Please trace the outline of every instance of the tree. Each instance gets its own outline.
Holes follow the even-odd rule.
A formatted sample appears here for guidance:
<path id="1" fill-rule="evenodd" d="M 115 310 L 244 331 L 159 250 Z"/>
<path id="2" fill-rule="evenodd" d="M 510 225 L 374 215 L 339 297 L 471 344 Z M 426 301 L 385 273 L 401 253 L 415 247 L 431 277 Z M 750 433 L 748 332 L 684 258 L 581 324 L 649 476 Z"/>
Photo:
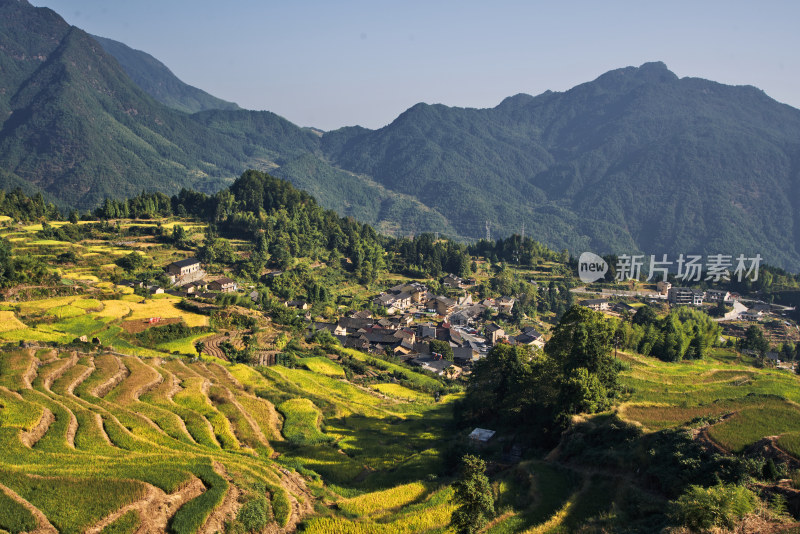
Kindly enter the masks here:
<path id="1" fill-rule="evenodd" d="M 578 368 L 584 368 L 591 374 L 596 375 L 600 383 L 610 396 L 618 391 L 618 377 L 619 369 L 612 355 L 614 328 L 601 312 L 595 312 L 581 306 L 573 306 L 564 314 L 545 347 L 545 351 L 554 361 L 559 368 L 563 377 L 570 377 Z"/>
<path id="2" fill-rule="evenodd" d="M 13 255 L 12 252 L 12 248 L 10 242 L 3 238 L 0 238 L 0 286 L 8 285 L 15 279 Z"/>
<path id="3" fill-rule="evenodd" d="M 196 343 L 195 346 L 198 355 L 198 359 L 202 354 L 205 348 L 205 343 L 201 341 Z"/>
<path id="4" fill-rule="evenodd" d="M 447 360 L 452 361 L 454 357 L 454 353 L 452 348 L 448 342 L 440 340 L 431 340 L 429 344 L 431 352 L 441 354 L 443 358 Z"/>
<path id="5" fill-rule="evenodd" d="M 769 349 L 769 343 L 765 337 L 762 328 L 757 325 L 751 325 L 747 330 L 741 344 L 741 348 L 756 351 L 759 355 L 764 356 Z"/>
<path id="6" fill-rule="evenodd" d="M 489 481 L 485 474 L 486 465 L 484 461 L 472 455 L 465 455 L 462 459 L 462 470 L 460 478 L 454 485 L 455 494 L 453 499 L 458 507 L 452 514 L 451 523 L 458 534 L 472 534 L 477 532 L 487 524 L 489 518 L 495 514 L 494 502 Z"/>
<path id="7" fill-rule="evenodd" d="M 658 318 L 654 310 L 651 306 L 645 305 L 637 310 L 632 319 L 632 323 L 637 325 L 646 326 L 652 324 L 658 323 Z"/>

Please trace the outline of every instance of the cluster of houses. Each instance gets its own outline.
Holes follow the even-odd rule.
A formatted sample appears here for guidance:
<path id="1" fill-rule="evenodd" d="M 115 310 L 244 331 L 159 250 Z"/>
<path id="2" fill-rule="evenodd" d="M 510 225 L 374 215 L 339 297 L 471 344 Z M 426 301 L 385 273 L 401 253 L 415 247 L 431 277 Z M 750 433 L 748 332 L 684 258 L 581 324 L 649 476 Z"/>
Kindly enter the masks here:
<path id="1" fill-rule="evenodd" d="M 386 309 L 388 317 L 376 318 L 367 310 L 356 312 L 334 323 L 312 322 L 313 330 L 326 329 L 339 339 L 343 346 L 377 354 L 390 353 L 412 364 L 440 375 L 457 376 L 474 362 L 485 356 L 491 346 L 501 342 L 542 347 L 544 343 L 542 336 L 535 328 L 529 327 L 516 336 L 507 336 L 503 329 L 493 322 L 483 323 L 487 310 L 510 312 L 514 304 L 514 298 L 504 297 L 474 302 L 470 293 L 453 299 L 432 293 L 425 284 L 414 282 L 395 286 L 373 298 L 373 305 Z M 453 352 L 453 361 L 447 361 L 431 341 L 447 342 Z M 458 278 L 449 275 L 444 282 L 463 284 Z"/>
<path id="2" fill-rule="evenodd" d="M 660 296 L 665 298 L 672 306 L 701 306 L 704 302 L 711 303 L 723 303 L 732 305 L 733 309 L 724 315 L 723 320 L 760 321 L 765 314 L 770 312 L 771 308 L 769 304 L 758 302 L 750 304 L 749 308 L 740 303 L 737 295 L 725 290 L 708 289 L 704 290 L 685 287 L 677 287 L 666 281 L 659 281 L 657 285 L 657 290 Z M 636 308 L 621 302 L 611 303 L 604 298 L 582 300 L 578 304 L 597 311 L 604 311 L 614 309 L 619 312 L 626 311 L 635 313 Z"/>
<path id="3" fill-rule="evenodd" d="M 202 268 L 201 262 L 195 258 L 189 258 L 169 263 L 165 268 L 165 273 L 172 287 L 167 289 L 157 285 L 148 285 L 147 290 L 152 294 L 166 293 L 182 297 L 195 296 L 207 298 L 213 298 L 220 293 L 234 292 L 238 290 L 237 282 L 227 277 L 218 277 L 212 280 L 208 280 L 206 271 Z M 144 287 L 142 283 L 130 280 L 123 281 L 123 285 Z"/>

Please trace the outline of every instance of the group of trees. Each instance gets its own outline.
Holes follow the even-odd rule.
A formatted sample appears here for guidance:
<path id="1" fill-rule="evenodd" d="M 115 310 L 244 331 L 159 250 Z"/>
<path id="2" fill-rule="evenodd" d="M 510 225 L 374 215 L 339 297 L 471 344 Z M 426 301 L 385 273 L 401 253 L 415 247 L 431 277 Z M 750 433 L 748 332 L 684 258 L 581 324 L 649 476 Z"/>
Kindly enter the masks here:
<path id="1" fill-rule="evenodd" d="M 530 238 L 515 234 L 507 238 L 490 241 L 483 239 L 474 244 L 469 246 L 468 251 L 471 255 L 485 257 L 493 262 L 506 262 L 511 264 L 532 267 L 540 261 L 565 261 L 569 259 L 568 255 L 564 259 L 563 254 L 551 250 L 541 243 Z"/>
<path id="2" fill-rule="evenodd" d="M 442 274 L 449 273 L 465 278 L 471 274 L 471 258 L 466 246 L 447 239 L 438 240 L 432 233 L 424 233 L 410 239 L 406 238 L 384 238 L 383 243 L 384 248 L 390 253 L 391 260 L 388 266 L 392 272 L 406 274 L 410 276 L 439 278 Z"/>
<path id="3" fill-rule="evenodd" d="M 26 195 L 19 187 L 9 192 L 0 189 L 0 214 L 8 216 L 19 221 L 35 221 L 43 218 L 49 220 L 60 220 L 61 214 L 54 204 L 46 202 L 42 194 L 38 192 L 32 196 Z"/>
<path id="4" fill-rule="evenodd" d="M 40 258 L 29 254 L 23 254 L 15 255 L 10 242 L 4 238 L 0 238 L 0 288 L 10 287 L 16 284 L 27 283 L 57 282 L 60 277 L 54 272 L 49 269 L 47 263 Z"/>
<path id="5" fill-rule="evenodd" d="M 666 361 L 679 361 L 685 359 L 699 359 L 704 357 L 709 349 L 717 342 L 722 328 L 706 314 L 701 311 L 685 307 L 674 310 L 661 319 L 651 306 L 643 306 L 635 313 L 630 321 L 622 321 L 618 327 L 615 342 L 617 346 L 646 355 L 651 355 Z"/>
<path id="6" fill-rule="evenodd" d="M 476 363 L 470 377 L 463 406 L 463 416 L 474 421 L 489 420 L 507 425 L 542 429 L 546 432 L 560 428 L 570 415 L 584 412 L 593 413 L 608 408 L 619 392 L 618 375 L 620 367 L 612 355 L 615 326 L 601 314 L 580 306 L 573 306 L 562 317 L 544 351 L 535 351 L 527 346 L 514 346 L 502 343 L 495 346 L 484 359 Z"/>

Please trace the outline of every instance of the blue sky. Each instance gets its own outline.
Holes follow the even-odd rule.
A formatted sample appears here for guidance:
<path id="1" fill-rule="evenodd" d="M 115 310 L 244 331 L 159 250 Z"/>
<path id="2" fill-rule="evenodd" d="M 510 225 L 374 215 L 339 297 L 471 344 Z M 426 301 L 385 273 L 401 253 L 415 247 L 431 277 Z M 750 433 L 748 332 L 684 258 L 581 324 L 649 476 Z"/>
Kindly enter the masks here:
<path id="1" fill-rule="evenodd" d="M 457 2 L 313 1 L 274 1 L 140 0 L 125 2 L 102 0 L 30 0 L 34 5 L 52 8 L 71 23 L 91 33 L 121 41 L 161 59 L 181 80 L 249 109 L 268 109 L 302 126 L 314 126 L 327 130 L 355 124 L 378 129 L 419 101 L 466 107 L 495 107 L 504 97 L 519 93 L 538 94 L 546 90 L 562 91 L 595 78 L 608 70 L 660 60 L 679 76 L 701 77 L 728 84 L 757 86 L 777 100 L 800 108 L 800 2 L 686 1 L 659 2 L 613 1 L 540 2 L 536 1 Z"/>

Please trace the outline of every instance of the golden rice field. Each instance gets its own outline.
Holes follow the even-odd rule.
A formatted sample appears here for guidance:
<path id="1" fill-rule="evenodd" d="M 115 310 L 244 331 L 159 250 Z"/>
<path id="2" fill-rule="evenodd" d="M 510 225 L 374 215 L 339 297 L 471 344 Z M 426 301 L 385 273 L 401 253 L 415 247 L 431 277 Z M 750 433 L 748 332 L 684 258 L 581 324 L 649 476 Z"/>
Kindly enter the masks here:
<path id="1" fill-rule="evenodd" d="M 0 353 L 0 508 L 0 529 L 13 532 L 52 528 L 60 532 L 214 532 L 235 518 L 243 502 L 260 495 L 267 501 L 272 529 L 293 528 L 302 520 L 303 532 L 416 532 L 447 528 L 452 510 L 451 489 L 421 481 L 438 465 L 436 425 L 449 417 L 447 402 L 431 407 L 424 421 L 418 417 L 429 408 L 387 399 L 342 381 L 321 359 L 318 371 L 269 368 L 263 374 L 242 364 L 233 365 L 207 357 L 197 362 L 175 358 L 146 358 L 42 349 L 22 349 Z M 64 320 L 73 330 L 97 328 L 113 317 L 107 303 L 136 304 L 123 301 L 51 299 L 48 303 L 31 303 L 28 310 L 49 313 L 52 308 L 69 306 L 85 313 Z M 314 517 L 312 487 L 323 484 L 348 494 L 339 483 L 351 486 L 359 495 L 341 499 L 340 511 L 332 516 Z M 277 453 L 288 462 L 285 467 L 270 458 Z M 18 321 L 13 312 L 3 310 L 1 317 Z M 309 478 L 312 469 L 321 479 Z"/>
<path id="2" fill-rule="evenodd" d="M 757 369 L 749 365 L 731 362 L 729 355 L 719 354 L 724 357 L 710 357 L 700 361 L 668 363 L 640 355 L 624 355 L 631 366 L 623 375 L 623 385 L 633 391 L 618 408 L 619 417 L 642 425 L 644 429 L 652 431 L 705 422 L 713 423 L 707 434 L 726 450 L 738 452 L 767 436 L 800 433 L 800 377 L 786 370 L 772 369 Z"/>
<path id="3" fill-rule="evenodd" d="M 301 510 L 309 511 L 312 498 L 302 477 L 254 451 L 272 451 L 263 428 L 274 428 L 278 420 L 264 420 L 263 414 L 274 410 L 270 402 L 249 393 L 229 374 L 224 382 L 210 368 L 212 364 L 171 364 L 167 361 L 97 354 L 83 356 L 72 352 L 47 353 L 47 360 L 39 360 L 32 349 L 0 353 L 0 501 L 25 499 L 29 504 L 0 508 L 0 529 L 19 533 L 19 526 L 34 524 L 39 528 L 54 528 L 60 532 L 98 531 L 132 511 L 125 521 L 151 532 L 211 532 L 226 520 L 233 520 L 240 505 L 237 495 L 262 495 L 273 507 L 275 523 L 299 522 Z M 197 429 L 212 428 L 211 442 L 205 442 Z M 239 452 L 246 443 L 249 454 Z M 192 398 L 184 403 L 182 395 Z"/>

